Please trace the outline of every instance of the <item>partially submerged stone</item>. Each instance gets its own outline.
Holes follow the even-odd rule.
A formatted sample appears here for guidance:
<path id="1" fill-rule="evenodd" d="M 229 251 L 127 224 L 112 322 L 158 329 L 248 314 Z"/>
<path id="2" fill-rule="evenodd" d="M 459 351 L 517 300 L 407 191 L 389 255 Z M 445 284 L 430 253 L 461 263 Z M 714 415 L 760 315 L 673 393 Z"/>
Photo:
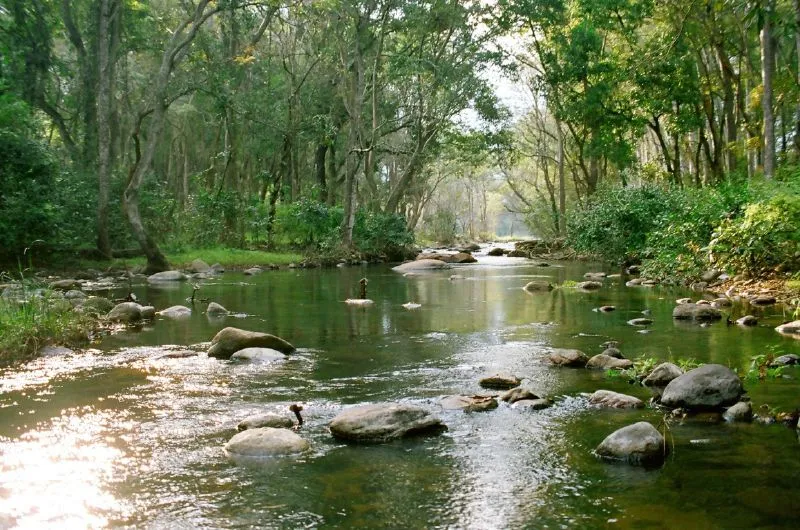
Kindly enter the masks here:
<path id="1" fill-rule="evenodd" d="M 666 387 L 661 398 L 661 403 L 666 406 L 700 410 L 713 409 L 736 403 L 744 392 L 741 381 L 737 374 L 727 367 L 719 364 L 707 364 L 689 371 L 671 381 Z"/>
<path id="2" fill-rule="evenodd" d="M 493 396 L 477 396 L 453 395 L 442 398 L 441 403 L 442 407 L 446 410 L 462 410 L 466 412 L 480 412 L 492 410 L 498 408 L 498 402 Z"/>
<path id="3" fill-rule="evenodd" d="M 551 363 L 558 366 L 575 367 L 585 367 L 589 359 L 587 355 L 581 351 L 572 349 L 555 349 L 549 354 L 548 358 Z"/>
<path id="4" fill-rule="evenodd" d="M 143 307 L 134 302 L 124 302 L 117 305 L 107 314 L 106 319 L 112 322 L 129 323 L 137 322 L 142 319 L 141 308 Z"/>
<path id="5" fill-rule="evenodd" d="M 286 355 L 276 350 L 269 348 L 253 347 L 249 347 L 237 351 L 230 356 L 231 360 L 241 361 L 258 362 L 264 363 L 267 362 L 272 362 L 286 359 Z"/>
<path id="6" fill-rule="evenodd" d="M 157 314 L 164 317 L 174 319 L 181 319 L 190 317 L 192 313 L 191 309 L 185 306 L 180 305 L 176 305 L 167 308 L 158 312 Z"/>
<path id="7" fill-rule="evenodd" d="M 79 290 L 81 286 L 81 282 L 75 279 L 63 279 L 55 281 L 50 284 L 50 288 L 56 290 L 64 291 Z"/>
<path id="8" fill-rule="evenodd" d="M 443 261 L 434 259 L 421 259 L 423 260 L 418 260 L 407 262 L 392 268 L 392 270 L 400 273 L 413 272 L 421 272 L 435 270 L 449 269 L 451 266 Z"/>
<path id="9" fill-rule="evenodd" d="M 505 402 L 512 404 L 518 401 L 529 399 L 529 400 L 540 399 L 540 397 L 529 390 L 521 387 L 517 387 L 507 391 L 500 395 L 500 399 Z"/>
<path id="10" fill-rule="evenodd" d="M 612 312 L 616 310 L 616 307 L 612 305 L 605 305 L 598 308 L 598 311 L 601 312 L 605 313 Z"/>
<path id="11" fill-rule="evenodd" d="M 673 318 L 681 320 L 695 320 L 702 321 L 717 320 L 722 318 L 722 315 L 720 311 L 710 305 L 702 305 L 691 303 L 677 305 L 673 310 Z"/>
<path id="12" fill-rule="evenodd" d="M 206 273 L 212 271 L 211 267 L 204 261 L 198 258 L 192 261 L 187 270 L 193 273 Z"/>
<path id="13" fill-rule="evenodd" d="M 617 358 L 601 353 L 590 358 L 586 364 L 586 368 L 593 369 L 601 369 L 605 370 L 610 369 L 621 370 L 630 368 L 633 366 L 633 362 L 628 359 L 623 359 Z"/>
<path id="14" fill-rule="evenodd" d="M 445 429 L 440 419 L 421 408 L 413 405 L 396 403 L 381 403 L 350 408 L 342 412 L 331 421 L 329 428 L 333 436 L 340 439 L 361 442 L 384 442 L 399 438 L 416 434 L 439 432 Z"/>
<path id="15" fill-rule="evenodd" d="M 590 280 L 600 280 L 606 278 L 606 273 L 602 272 L 588 272 L 584 274 L 584 278 Z"/>
<path id="16" fill-rule="evenodd" d="M 552 406 L 552 401 L 548 399 L 544 398 L 538 398 L 536 399 L 525 399 L 519 400 L 515 402 L 511 405 L 512 408 L 522 410 L 542 410 L 548 408 Z"/>
<path id="17" fill-rule="evenodd" d="M 294 423 L 292 419 L 288 417 L 273 413 L 266 413 L 248 417 L 240 422 L 237 426 L 238 431 L 244 431 L 250 429 L 262 428 L 266 427 L 275 428 L 283 428 L 287 429 L 292 427 Z"/>
<path id="18" fill-rule="evenodd" d="M 479 385 L 484 388 L 490 389 L 507 390 L 519 386 L 521 383 L 521 379 L 513 375 L 497 373 L 483 378 L 479 381 Z"/>
<path id="19" fill-rule="evenodd" d="M 674 364 L 669 362 L 665 362 L 656 366 L 643 381 L 643 385 L 650 387 L 666 387 L 671 381 L 684 374 L 684 372 L 681 368 Z"/>
<path id="20" fill-rule="evenodd" d="M 751 326 L 755 326 L 759 323 L 756 317 L 752 315 L 746 315 L 736 320 L 736 324 L 740 326 L 750 327 Z"/>
<path id="21" fill-rule="evenodd" d="M 582 290 L 597 290 L 602 288 L 603 284 L 597 281 L 585 281 L 577 284 L 576 287 Z"/>
<path id="22" fill-rule="evenodd" d="M 210 302 L 205 313 L 210 316 L 223 316 L 228 314 L 230 312 L 226 308 L 219 304 L 215 302 Z"/>
<path id="23" fill-rule="evenodd" d="M 61 346 L 48 345 L 44 347 L 39 350 L 39 355 L 43 357 L 59 357 L 73 354 L 74 352 L 72 349 Z"/>
<path id="24" fill-rule="evenodd" d="M 250 347 L 255 347 L 270 348 L 286 354 L 291 353 L 295 350 L 294 346 L 283 339 L 269 334 L 243 330 L 232 327 L 226 327 L 215 335 L 212 340 L 208 355 L 212 357 L 226 359 L 230 358 L 235 352 Z"/>
<path id="25" fill-rule="evenodd" d="M 754 306 L 761 306 L 774 305 L 776 302 L 776 297 L 769 295 L 759 295 L 750 299 L 749 303 Z"/>
<path id="26" fill-rule="evenodd" d="M 170 270 L 172 271 L 167 271 L 159 272 L 151 275 L 146 279 L 150 282 L 162 282 L 185 281 L 188 277 L 183 273 L 176 270 Z"/>
<path id="27" fill-rule="evenodd" d="M 589 398 L 589 403 L 603 407 L 624 409 L 629 408 L 644 408 L 644 403 L 640 398 L 607 390 L 596 390 Z"/>
<path id="28" fill-rule="evenodd" d="M 777 332 L 794 338 L 800 338 L 800 320 L 795 321 L 779 325 L 775 329 Z"/>
<path id="29" fill-rule="evenodd" d="M 723 416 L 726 421 L 731 422 L 751 422 L 753 418 L 752 404 L 748 401 L 739 402 L 727 409 Z"/>
<path id="30" fill-rule="evenodd" d="M 304 452 L 310 448 L 310 443 L 289 429 L 263 427 L 244 430 L 236 434 L 225 444 L 224 449 L 230 456 L 251 457 L 268 457 L 294 454 Z"/>
<path id="31" fill-rule="evenodd" d="M 244 275 L 256 275 L 260 274 L 264 272 L 262 268 L 258 267 L 250 267 L 252 268 L 245 269 L 243 272 Z"/>
<path id="32" fill-rule="evenodd" d="M 792 365 L 800 364 L 800 356 L 793 354 L 786 354 L 780 356 L 776 358 L 770 363 L 770 367 L 776 367 Z"/>
<path id="33" fill-rule="evenodd" d="M 553 290 L 553 286 L 550 282 L 544 281 L 535 280 L 527 283 L 523 288 L 527 292 L 545 292 Z"/>
<path id="34" fill-rule="evenodd" d="M 669 447 L 661 434 L 652 424 L 643 421 L 622 428 L 614 432 L 604 439 L 595 450 L 595 454 L 603 459 L 622 462 L 634 465 L 642 465 L 646 466 L 662 464 L 669 451 Z"/>
<path id="35" fill-rule="evenodd" d="M 635 318 L 628 321 L 626 322 L 630 325 L 635 326 L 647 326 L 652 324 L 653 320 L 649 318 L 639 317 L 641 318 Z"/>

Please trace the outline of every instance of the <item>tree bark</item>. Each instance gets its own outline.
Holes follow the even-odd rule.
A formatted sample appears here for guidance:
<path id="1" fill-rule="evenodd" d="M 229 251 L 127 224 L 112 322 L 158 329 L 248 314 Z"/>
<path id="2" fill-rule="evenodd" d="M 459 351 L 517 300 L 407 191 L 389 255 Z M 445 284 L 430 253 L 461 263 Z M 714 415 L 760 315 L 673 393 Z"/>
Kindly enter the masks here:
<path id="1" fill-rule="evenodd" d="M 765 178 L 770 179 L 774 177 L 775 163 L 775 128 L 773 108 L 773 80 L 775 63 L 772 27 L 774 8 L 774 0 L 766 0 L 765 4 L 763 25 L 760 33 L 763 93 L 762 100 L 764 150 L 763 159 L 763 170 Z"/>

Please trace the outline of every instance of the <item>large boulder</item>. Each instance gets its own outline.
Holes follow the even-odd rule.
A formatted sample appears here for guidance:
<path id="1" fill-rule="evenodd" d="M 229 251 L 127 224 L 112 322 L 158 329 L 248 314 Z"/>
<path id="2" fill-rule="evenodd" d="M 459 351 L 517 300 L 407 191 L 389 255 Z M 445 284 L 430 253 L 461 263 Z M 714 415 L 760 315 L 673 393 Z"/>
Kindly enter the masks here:
<path id="1" fill-rule="evenodd" d="M 502 374 L 498 373 L 483 378 L 479 381 L 479 385 L 484 388 L 490 389 L 505 390 L 517 387 L 521 384 L 521 379 L 511 374 Z"/>
<path id="2" fill-rule="evenodd" d="M 177 319 L 181 319 L 190 317 L 192 313 L 192 309 L 185 306 L 179 305 L 175 305 L 177 306 L 172 306 L 158 312 L 157 314 L 166 318 Z"/>
<path id="3" fill-rule="evenodd" d="M 671 381 L 666 387 L 661 398 L 661 403 L 666 406 L 675 408 L 680 407 L 688 409 L 714 409 L 733 404 L 737 402 L 744 391 L 741 381 L 737 374 L 727 367 L 719 364 L 708 364 L 689 371 Z"/>
<path id="4" fill-rule="evenodd" d="M 252 429 L 268 427 L 273 428 L 291 428 L 294 423 L 292 419 L 288 417 L 273 413 L 266 413 L 248 417 L 241 421 L 237 426 L 238 431 L 242 431 Z"/>
<path id="5" fill-rule="evenodd" d="M 554 288 L 552 284 L 546 281 L 536 280 L 527 283 L 523 288 L 526 292 L 546 292 L 550 291 Z"/>
<path id="6" fill-rule="evenodd" d="M 548 358 L 551 363 L 558 366 L 575 367 L 585 367 L 589 359 L 587 355 L 581 351 L 572 349 L 555 349 L 549 354 Z"/>
<path id="7" fill-rule="evenodd" d="M 237 351 L 231 356 L 231 360 L 266 363 L 286 359 L 286 355 L 276 350 L 269 348 L 249 347 Z"/>
<path id="8" fill-rule="evenodd" d="M 310 444 L 291 430 L 280 428 L 264 427 L 260 428 L 248 429 L 234 435 L 224 446 L 225 451 L 232 457 L 266 457 L 300 453 L 309 449 Z"/>
<path id="9" fill-rule="evenodd" d="M 779 325 L 775 329 L 777 332 L 782 334 L 796 338 L 800 338 L 800 319 L 795 321 Z"/>
<path id="10" fill-rule="evenodd" d="M 392 268 L 393 271 L 404 273 L 407 272 L 414 272 L 447 269 L 451 268 L 451 266 L 443 261 L 435 259 L 422 259 L 401 264 Z"/>
<path id="11" fill-rule="evenodd" d="M 512 404 L 518 401 L 525 400 L 531 400 L 540 399 L 540 397 L 529 390 L 521 387 L 517 387 L 507 391 L 500 395 L 500 399 L 505 402 Z"/>
<path id="12" fill-rule="evenodd" d="M 450 256 L 448 261 L 451 263 L 457 263 L 461 264 L 466 263 L 474 263 L 478 261 L 472 254 L 463 252 L 459 252 Z"/>
<path id="13" fill-rule="evenodd" d="M 362 442 L 384 442 L 410 435 L 443 430 L 444 426 L 438 418 L 431 415 L 425 410 L 417 406 L 397 403 L 381 403 L 355 407 L 345 410 L 335 417 L 328 426 L 333 436 L 340 439 Z"/>
<path id="14" fill-rule="evenodd" d="M 656 366 L 643 381 L 643 385 L 650 387 L 666 387 L 671 381 L 684 374 L 684 372 L 681 368 L 674 364 L 669 362 L 665 362 Z"/>
<path id="15" fill-rule="evenodd" d="M 624 359 L 616 358 L 602 353 L 597 355 L 596 355 L 589 359 L 585 366 L 590 369 L 598 369 L 609 370 L 607 369 L 622 370 L 633 367 L 633 362 L 628 359 Z"/>
<path id="16" fill-rule="evenodd" d="M 112 322 L 129 323 L 137 322 L 142 319 L 141 308 L 143 307 L 138 304 L 133 302 L 124 302 L 117 305 L 107 314 L 106 319 Z"/>
<path id="17" fill-rule="evenodd" d="M 147 280 L 150 282 L 172 282 L 176 281 L 178 282 L 187 280 L 187 276 L 183 273 L 179 271 L 175 270 L 165 271 L 156 273 L 148 276 Z"/>
<path id="18" fill-rule="evenodd" d="M 604 407 L 613 408 L 619 408 L 623 409 L 628 408 L 644 408 L 644 402 L 636 397 L 607 390 L 596 390 L 589 398 L 589 402 L 592 404 Z"/>
<path id="19" fill-rule="evenodd" d="M 295 350 L 294 346 L 283 339 L 269 334 L 257 332 L 247 331 L 232 327 L 226 327 L 215 335 L 211 342 L 211 346 L 208 352 L 208 356 L 217 358 L 228 359 L 236 352 L 243 349 L 253 347 L 270 348 L 286 354 L 291 353 Z"/>
<path id="20" fill-rule="evenodd" d="M 684 303 L 676 306 L 673 310 L 673 318 L 681 320 L 699 320 L 704 321 L 721 319 L 722 315 L 720 311 L 710 305 L 706 305 L 691 303 Z"/>
<path id="21" fill-rule="evenodd" d="M 493 396 L 478 396 L 452 395 L 442 398 L 441 403 L 442 407 L 446 410 L 462 410 L 466 412 L 480 412 L 492 410 L 498 408 L 498 402 Z"/>
<path id="22" fill-rule="evenodd" d="M 204 273 L 211 272 L 212 268 L 204 261 L 200 258 L 193 260 L 187 269 L 189 272 L 196 273 Z"/>
<path id="23" fill-rule="evenodd" d="M 635 465 L 658 465 L 662 464 L 669 448 L 660 432 L 651 424 L 647 422 L 638 422 L 615 431 L 603 440 L 594 452 L 601 458 L 614 461 L 619 461 Z"/>

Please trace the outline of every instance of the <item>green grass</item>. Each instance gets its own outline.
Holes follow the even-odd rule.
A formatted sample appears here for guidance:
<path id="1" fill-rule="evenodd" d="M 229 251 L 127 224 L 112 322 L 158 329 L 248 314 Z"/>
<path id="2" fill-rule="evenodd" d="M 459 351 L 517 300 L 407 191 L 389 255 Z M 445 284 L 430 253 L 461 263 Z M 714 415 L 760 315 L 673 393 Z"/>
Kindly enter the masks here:
<path id="1" fill-rule="evenodd" d="M 87 342 L 89 333 L 94 327 L 94 321 L 90 317 L 73 312 L 64 305 L 69 303 L 62 300 L 53 300 L 46 298 L 34 298 L 23 304 L 10 300 L 0 299 L 0 365 L 6 365 L 34 358 L 41 347 L 49 344 L 71 346 L 79 345 Z"/>
<path id="2" fill-rule="evenodd" d="M 303 255 L 289 252 L 267 252 L 263 251 L 221 248 L 199 249 L 176 252 L 167 252 L 166 257 L 171 266 L 175 268 L 182 268 L 187 266 L 195 259 L 201 259 L 210 265 L 218 263 L 229 269 L 242 269 L 260 265 L 286 265 L 303 261 Z M 74 268 L 83 269 L 95 268 L 104 269 L 111 267 L 118 268 L 144 265 L 146 261 L 144 257 L 135 257 L 137 258 L 106 260 L 80 260 Z"/>

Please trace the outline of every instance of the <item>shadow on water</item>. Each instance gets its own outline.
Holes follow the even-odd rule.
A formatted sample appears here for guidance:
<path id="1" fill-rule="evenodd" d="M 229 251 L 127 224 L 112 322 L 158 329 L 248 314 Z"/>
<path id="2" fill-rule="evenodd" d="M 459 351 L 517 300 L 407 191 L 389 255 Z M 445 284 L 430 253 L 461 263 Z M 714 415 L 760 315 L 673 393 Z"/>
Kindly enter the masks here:
<path id="1" fill-rule="evenodd" d="M 598 372 L 550 368 L 542 359 L 551 348 L 577 348 L 594 355 L 606 340 L 616 340 L 627 357 L 688 358 L 743 368 L 754 355 L 773 345 L 788 353 L 800 353 L 800 342 L 780 337 L 771 329 L 784 318 L 778 309 L 760 310 L 761 326 L 749 330 L 718 323 L 705 327 L 672 321 L 674 299 L 697 294 L 665 288 L 626 288 L 622 279 L 606 279 L 598 292 L 564 289 L 528 294 L 520 288 L 532 279 L 579 280 L 593 265 L 579 263 L 540 269 L 525 260 L 500 259 L 407 278 L 384 266 L 321 270 L 282 270 L 251 277 L 230 273 L 202 285 L 200 294 L 238 314 L 236 318 L 208 319 L 198 303 L 189 319 L 159 319 L 141 330 L 121 332 L 106 338 L 97 350 L 59 359 L 43 359 L 3 372 L 0 389 L 0 527 L 95 527 L 288 528 L 311 527 L 382 528 L 597 528 L 689 528 L 796 527 L 800 488 L 800 445 L 795 432 L 780 426 L 672 423 L 675 451 L 662 469 L 648 470 L 599 462 L 590 452 L 609 432 L 638 420 L 661 422 L 658 411 L 607 411 L 590 409 L 580 393 L 606 388 L 648 399 L 648 391 Z M 404 400 L 433 410 L 449 425 L 447 433 L 372 446 L 342 444 L 331 438 L 326 424 L 346 406 L 359 403 Z M 290 403 L 303 403 L 306 422 L 299 433 L 313 444 L 310 453 L 242 466 L 227 460 L 221 448 L 245 416 L 266 412 L 286 413 Z M 288 360 L 268 363 L 237 363 L 200 356 L 162 358 L 163 353 L 191 348 L 202 352 L 214 333 L 227 326 L 274 333 L 300 347 Z M 477 381 L 498 370 L 518 374 L 533 391 L 556 398 L 552 409 L 525 412 L 502 404 L 493 412 L 468 414 L 440 409 L 441 395 L 482 393 Z M 790 410 L 798 405 L 800 370 L 791 369 L 790 378 L 747 385 L 754 404 Z M 177 283 L 166 289 L 135 285 L 136 295 L 160 309 L 187 302 L 192 287 Z M 343 301 L 358 295 L 358 279 L 367 276 L 371 307 L 347 307 Z M 645 310 L 654 323 L 644 328 L 627 324 Z M 617 306 L 611 313 L 592 311 L 603 304 Z M 422 304 L 412 311 L 401 307 L 406 301 Z M 733 318 L 748 308 L 733 307 Z"/>

